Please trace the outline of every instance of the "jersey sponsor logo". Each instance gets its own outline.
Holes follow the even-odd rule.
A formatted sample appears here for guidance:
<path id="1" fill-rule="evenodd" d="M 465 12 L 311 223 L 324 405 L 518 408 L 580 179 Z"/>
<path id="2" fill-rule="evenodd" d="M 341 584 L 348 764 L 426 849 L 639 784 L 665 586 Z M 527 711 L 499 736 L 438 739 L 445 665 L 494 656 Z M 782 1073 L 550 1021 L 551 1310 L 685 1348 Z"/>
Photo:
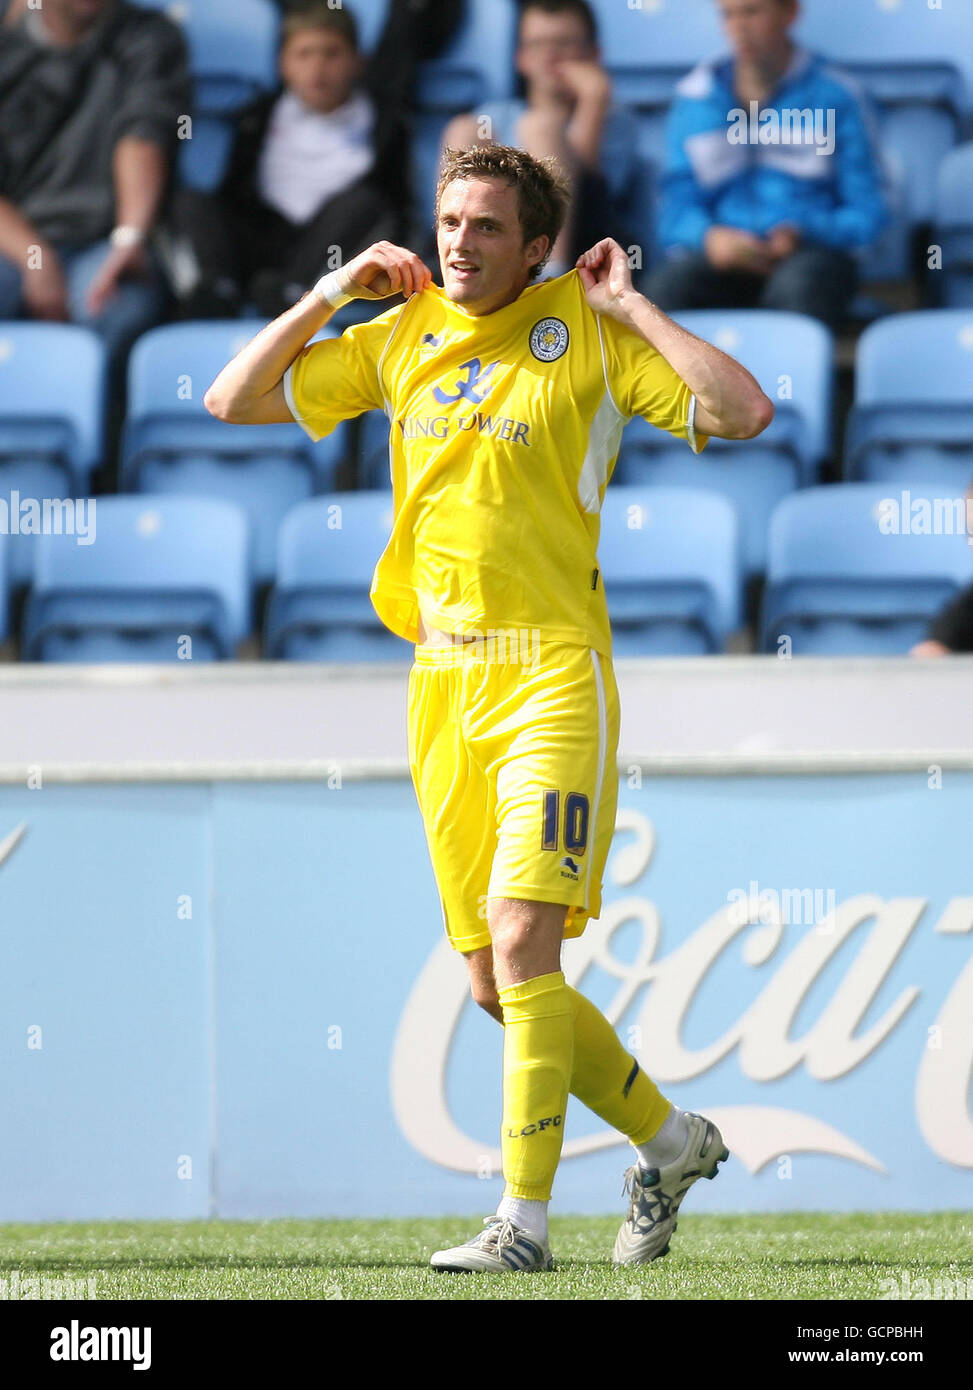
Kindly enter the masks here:
<path id="1" fill-rule="evenodd" d="M 494 361 L 485 368 L 481 368 L 480 358 L 474 358 L 460 365 L 462 370 L 466 372 L 466 378 L 455 380 L 455 394 L 449 394 L 437 386 L 433 390 L 433 395 L 437 401 L 444 404 L 451 403 L 464 399 L 476 404 L 481 403 L 489 392 L 491 382 L 484 385 L 499 361 Z"/>
<path id="2" fill-rule="evenodd" d="M 561 866 L 570 872 L 561 875 L 564 877 L 571 877 L 576 879 L 579 876 L 580 870 L 579 866 L 568 855 L 561 859 Z"/>
<path id="3" fill-rule="evenodd" d="M 567 349 L 569 341 L 569 332 L 567 326 L 560 318 L 548 317 L 537 322 L 530 331 L 529 346 L 534 357 L 545 362 L 551 362 L 562 356 Z"/>
<path id="4" fill-rule="evenodd" d="M 408 416 L 397 419 L 396 423 L 404 440 L 431 438 L 443 440 L 450 436 L 468 432 L 490 435 L 496 439 L 530 447 L 528 422 L 481 412 L 475 412 L 467 415 L 450 418 L 444 415 L 436 416 Z"/>

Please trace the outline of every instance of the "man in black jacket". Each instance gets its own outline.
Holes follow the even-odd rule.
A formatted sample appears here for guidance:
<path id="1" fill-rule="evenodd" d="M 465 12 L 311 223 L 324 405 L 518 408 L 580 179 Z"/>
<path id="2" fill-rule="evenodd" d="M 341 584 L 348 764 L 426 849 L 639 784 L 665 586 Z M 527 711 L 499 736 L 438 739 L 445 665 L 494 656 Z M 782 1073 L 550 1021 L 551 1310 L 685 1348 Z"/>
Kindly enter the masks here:
<path id="1" fill-rule="evenodd" d="M 281 89 L 260 98 L 239 117 L 229 168 L 216 195 L 182 189 L 175 200 L 173 226 L 177 241 L 190 248 L 197 275 L 181 292 L 182 312 L 188 317 L 233 314 L 248 302 L 270 317 L 277 316 L 328 270 L 337 267 L 377 240 L 402 240 L 410 214 L 406 109 L 418 44 L 419 21 L 415 11 L 394 5 L 382 41 L 368 64 L 359 53 L 356 20 L 347 8 L 312 3 L 293 10 L 284 17 L 280 57 Z"/>
<path id="2" fill-rule="evenodd" d="M 72 320 L 91 326 L 103 336 L 116 369 L 136 335 L 157 320 L 164 306 L 164 285 L 148 244 L 163 205 L 172 167 L 179 118 L 190 110 L 190 94 L 185 47 L 178 28 L 163 16 L 117 0 L 44 0 L 43 7 L 9 11 L 0 49 L 0 320 L 23 316 L 56 321 Z"/>

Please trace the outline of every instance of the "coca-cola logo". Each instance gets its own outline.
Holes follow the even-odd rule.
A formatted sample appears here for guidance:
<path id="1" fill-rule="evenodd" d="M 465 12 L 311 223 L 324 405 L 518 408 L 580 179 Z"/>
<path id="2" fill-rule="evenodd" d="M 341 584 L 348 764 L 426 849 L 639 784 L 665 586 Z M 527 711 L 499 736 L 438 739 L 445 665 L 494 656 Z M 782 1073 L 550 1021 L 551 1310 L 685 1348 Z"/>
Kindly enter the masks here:
<path id="1" fill-rule="evenodd" d="M 735 1050 L 740 1071 L 750 1080 L 769 1083 L 800 1066 L 822 1083 L 848 1075 L 886 1042 L 921 995 L 919 986 L 905 986 L 877 1019 L 859 1032 L 868 1011 L 927 909 L 926 898 L 884 898 L 865 892 L 837 903 L 826 924 L 806 930 L 786 947 L 783 923 L 751 920 L 731 902 L 722 906 L 667 955 L 661 952 L 662 925 L 657 907 L 643 896 L 616 897 L 566 952 L 565 976 L 580 989 L 586 972 L 595 965 L 619 982 L 607 1015 L 614 1025 L 638 1006 L 639 1062 L 661 1085 L 700 1077 Z M 458 1128 L 447 1103 L 446 1077 L 457 1025 L 470 1000 L 466 971 L 445 939 L 432 953 L 414 985 L 400 1020 L 391 1066 L 392 1103 L 399 1126 L 415 1149 L 442 1167 L 469 1173 L 481 1172 L 485 1159 L 499 1167 L 500 1151 Z M 953 981 L 917 1062 L 915 1120 L 925 1142 L 937 1156 L 959 1167 L 973 1168 L 973 1128 L 968 1103 L 973 1061 L 973 958 Z M 696 1104 L 719 1125 L 732 1151 L 752 1174 L 783 1153 L 808 1152 L 840 1156 L 884 1174 L 881 1159 L 817 1116 L 775 1106 L 712 1106 L 702 1094 Z M 731 944 L 739 939 L 744 965 L 756 969 L 774 960 L 777 968 L 736 1021 L 705 1046 L 689 1047 L 683 1039 L 685 1020 L 695 997 Z M 616 887 L 630 887 L 646 873 L 656 844 L 652 823 L 637 810 L 619 809 L 615 832 L 632 838 L 614 850 L 607 874 Z M 801 1004 L 838 950 L 857 931 L 861 943 L 843 978 L 813 1024 L 800 1036 L 791 1036 Z M 939 934 L 966 934 L 973 928 L 973 897 L 951 899 L 931 930 Z M 627 1142 L 614 1131 L 565 1140 L 565 1160 Z M 639 948 L 622 959 L 612 950 L 616 933 L 634 921 L 642 926 Z"/>
<path id="2" fill-rule="evenodd" d="M 0 867 L 9 858 L 20 844 L 26 833 L 27 828 L 26 823 L 22 823 L 11 832 L 0 844 Z"/>

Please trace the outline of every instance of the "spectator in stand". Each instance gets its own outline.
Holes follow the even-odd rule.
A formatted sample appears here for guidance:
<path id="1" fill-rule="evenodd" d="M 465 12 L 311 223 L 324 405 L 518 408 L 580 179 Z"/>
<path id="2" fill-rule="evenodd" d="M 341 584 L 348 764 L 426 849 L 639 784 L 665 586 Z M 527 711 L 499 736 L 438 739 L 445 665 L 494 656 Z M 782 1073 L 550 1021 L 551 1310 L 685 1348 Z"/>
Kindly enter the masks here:
<path id="1" fill-rule="evenodd" d="M 197 268 L 194 288 L 181 296 L 183 312 L 190 317 L 236 314 L 247 301 L 269 317 L 277 317 L 328 269 L 328 253 L 348 259 L 378 239 L 400 240 L 404 207 L 405 134 L 397 116 L 380 120 L 374 96 L 360 83 L 363 71 L 355 19 L 347 8 L 332 8 L 323 2 L 288 12 L 283 21 L 279 65 L 283 88 L 262 96 L 238 118 L 235 142 L 227 173 L 217 194 L 181 189 L 174 202 L 173 229 L 189 242 Z"/>
<path id="2" fill-rule="evenodd" d="M 910 654 L 917 657 L 937 657 L 960 653 L 973 653 L 973 583 L 960 592 L 937 616 L 930 625 L 927 638 L 913 647 Z M 966 492 L 966 518 L 969 543 L 973 548 L 973 483 Z"/>
<path id="3" fill-rule="evenodd" d="M 698 66 L 680 84 L 670 113 L 658 235 L 668 259 L 651 277 L 647 294 L 665 310 L 722 307 L 767 307 L 809 314 L 840 327 L 859 279 L 854 252 L 873 243 L 889 219 L 883 173 L 871 116 L 855 83 L 825 60 L 800 48 L 789 35 L 800 9 L 796 0 L 718 0 L 733 53 Z"/>
<path id="4" fill-rule="evenodd" d="M 428 36 L 419 37 L 421 7 L 397 0 L 375 54 L 368 63 L 359 51 L 357 25 L 351 10 L 316 0 L 285 12 L 279 60 L 282 87 L 259 98 L 238 118 L 233 149 L 226 174 L 216 194 L 183 189 L 176 194 L 171 225 L 179 251 L 176 261 L 193 269 L 178 292 L 185 317 L 233 316 L 249 303 L 270 318 L 283 312 L 325 273 L 380 239 L 400 242 L 406 238 L 410 208 L 409 151 L 406 106 L 415 63 Z M 454 25 L 461 11 L 455 1 L 449 7 Z"/>
<path id="5" fill-rule="evenodd" d="M 14 4 L 15 9 L 5 8 L 4 38 L 0 44 L 0 319 L 27 317 L 85 324 L 102 334 L 116 375 L 132 340 L 161 317 L 166 301 L 166 285 L 149 243 L 167 193 L 179 118 L 191 108 L 185 46 L 178 28 L 164 16 L 117 0 L 45 0 L 41 8 Z"/>
<path id="6" fill-rule="evenodd" d="M 478 110 L 457 115 L 443 131 L 443 148 L 465 148 L 473 144 L 494 142 L 523 149 L 536 158 L 555 156 L 573 186 L 569 214 L 545 268 L 548 276 L 556 276 L 572 268 L 579 254 L 609 234 L 624 245 L 630 240 L 623 209 L 636 177 L 637 122 L 631 110 L 613 105 L 610 78 L 601 64 L 595 16 L 587 0 L 524 0 L 520 14 L 515 62 L 523 97 L 488 103 Z"/>

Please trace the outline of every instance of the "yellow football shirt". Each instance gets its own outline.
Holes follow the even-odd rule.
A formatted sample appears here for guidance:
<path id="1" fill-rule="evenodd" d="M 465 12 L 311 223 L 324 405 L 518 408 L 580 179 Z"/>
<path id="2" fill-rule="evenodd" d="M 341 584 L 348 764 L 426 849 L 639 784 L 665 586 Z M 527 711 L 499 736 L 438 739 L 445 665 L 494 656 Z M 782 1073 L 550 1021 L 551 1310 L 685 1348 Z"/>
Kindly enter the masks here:
<path id="1" fill-rule="evenodd" d="M 528 286 L 516 300 L 491 314 L 475 317 L 434 285 L 367 323 L 351 326 L 339 337 L 307 345 L 284 376 L 284 393 L 293 416 L 316 441 L 341 421 L 377 408 L 390 419 L 390 462 L 394 520 L 390 539 L 375 569 L 369 597 L 385 626 L 416 643 L 419 619 L 446 631 L 537 630 L 542 640 L 576 643 L 611 655 L 610 624 L 597 559 L 601 506 L 627 420 L 638 414 L 700 450 L 707 439 L 694 431 L 695 397 L 665 359 L 631 329 L 589 308 L 579 274 L 574 270 L 556 279 Z"/>

